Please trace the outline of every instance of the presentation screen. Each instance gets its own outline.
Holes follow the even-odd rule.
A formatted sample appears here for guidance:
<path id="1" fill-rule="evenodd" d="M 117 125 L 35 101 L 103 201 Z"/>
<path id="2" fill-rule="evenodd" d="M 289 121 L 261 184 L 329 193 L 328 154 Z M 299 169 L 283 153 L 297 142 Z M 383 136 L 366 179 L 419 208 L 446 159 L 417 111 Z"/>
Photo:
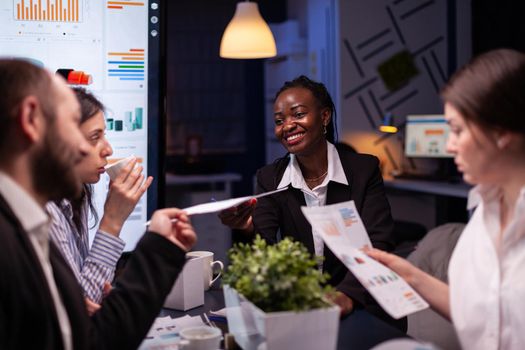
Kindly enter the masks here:
<path id="1" fill-rule="evenodd" d="M 445 158 L 450 158 L 454 156 L 446 151 L 446 147 L 449 131 L 449 127 L 443 115 L 410 115 L 406 117 L 405 140 L 405 155 L 408 157 Z"/>
<path id="2" fill-rule="evenodd" d="M 156 207 L 159 176 L 159 155 L 165 150 L 160 146 L 161 124 L 159 57 L 160 47 L 159 19 L 160 5 L 158 1 L 60 0 L 1 0 L 0 5 L 0 56 L 24 58 L 53 72 L 58 72 L 67 78 L 69 84 L 84 87 L 96 95 L 105 104 L 106 135 L 113 148 L 113 154 L 109 159 L 110 163 L 134 154 L 147 173 L 156 179 L 147 194 L 143 196 L 123 227 L 121 237 L 126 243 L 126 250 L 132 250 L 143 233 L 148 216 Z M 96 207 L 101 218 L 110 178 L 105 173 L 94 187 Z"/>

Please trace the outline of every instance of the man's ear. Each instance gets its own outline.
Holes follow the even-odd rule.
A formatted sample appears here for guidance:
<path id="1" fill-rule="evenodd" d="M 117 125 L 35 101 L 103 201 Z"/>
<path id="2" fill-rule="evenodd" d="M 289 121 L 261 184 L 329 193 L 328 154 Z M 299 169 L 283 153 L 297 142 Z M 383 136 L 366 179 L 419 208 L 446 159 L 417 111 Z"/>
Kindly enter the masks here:
<path id="1" fill-rule="evenodd" d="M 33 143 L 38 141 L 42 137 L 43 133 L 45 127 L 44 116 L 42 112 L 39 100 L 34 96 L 28 96 L 20 103 L 20 107 L 18 113 L 18 119 L 22 134 L 27 137 L 28 141 Z"/>

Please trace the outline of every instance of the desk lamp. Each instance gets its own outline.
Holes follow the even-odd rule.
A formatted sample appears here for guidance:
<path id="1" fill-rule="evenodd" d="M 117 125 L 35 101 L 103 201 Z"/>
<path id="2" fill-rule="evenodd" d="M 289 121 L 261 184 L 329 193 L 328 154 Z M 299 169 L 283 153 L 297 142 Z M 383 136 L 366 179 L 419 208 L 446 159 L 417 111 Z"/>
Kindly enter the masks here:
<path id="1" fill-rule="evenodd" d="M 381 132 L 393 134 L 398 132 L 398 128 L 394 125 L 394 118 L 392 114 L 390 113 L 386 113 L 383 118 L 382 123 L 379 127 L 379 129 Z"/>

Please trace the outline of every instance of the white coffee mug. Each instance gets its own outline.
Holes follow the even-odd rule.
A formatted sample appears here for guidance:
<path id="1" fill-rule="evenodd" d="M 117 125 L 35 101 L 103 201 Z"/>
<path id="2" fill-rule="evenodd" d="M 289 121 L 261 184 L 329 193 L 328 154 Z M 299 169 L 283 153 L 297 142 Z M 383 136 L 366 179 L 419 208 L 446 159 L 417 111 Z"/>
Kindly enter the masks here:
<path id="1" fill-rule="evenodd" d="M 204 290 L 208 290 L 211 286 L 221 275 L 224 267 L 222 262 L 218 260 L 213 261 L 214 253 L 209 251 L 193 251 L 186 253 L 186 258 L 197 259 L 201 259 L 203 264 L 203 278 Z M 220 267 L 217 270 L 218 272 L 217 276 L 213 279 L 214 267 L 216 266 Z"/>
<path id="2" fill-rule="evenodd" d="M 207 326 L 196 326 L 182 329 L 179 333 L 182 339 L 179 343 L 182 349 L 187 350 L 215 350 L 219 349 L 222 333 L 220 329 L 218 328 Z"/>

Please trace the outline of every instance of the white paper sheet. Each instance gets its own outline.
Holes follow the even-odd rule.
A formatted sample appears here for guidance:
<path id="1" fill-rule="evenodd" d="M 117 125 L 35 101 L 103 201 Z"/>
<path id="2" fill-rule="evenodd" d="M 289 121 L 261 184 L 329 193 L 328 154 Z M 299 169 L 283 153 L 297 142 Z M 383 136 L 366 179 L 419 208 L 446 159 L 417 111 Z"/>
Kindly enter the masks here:
<path id="1" fill-rule="evenodd" d="M 372 247 L 372 244 L 353 202 L 345 202 L 336 204 L 319 207 L 302 207 L 303 212 L 310 223 L 315 230 L 329 237 L 333 245 L 345 244 L 349 244 L 359 249 L 366 247 Z"/>
<path id="2" fill-rule="evenodd" d="M 182 209 L 187 212 L 188 215 L 203 214 L 216 212 L 224 210 L 241 204 L 253 198 L 259 198 L 274 194 L 287 189 L 287 187 L 282 188 L 252 196 L 248 196 L 229 199 L 201 204 Z"/>
<path id="3" fill-rule="evenodd" d="M 359 249 L 371 245 L 368 235 L 353 201 L 321 207 L 302 207 L 303 213 L 312 226 L 321 236 L 324 242 L 355 276 L 383 308 L 388 313 L 395 319 L 400 318 L 412 313 L 428 308 L 428 305 L 410 285 L 394 272 L 385 266 L 371 258 Z"/>
<path id="4" fill-rule="evenodd" d="M 189 215 L 204 214 L 218 212 L 241 204 L 253 198 L 260 198 L 280 192 L 287 189 L 289 187 L 284 187 L 271 191 L 252 196 L 239 197 L 235 198 L 212 202 L 200 204 L 192 206 L 182 209 Z M 152 221 L 147 221 L 145 226 L 149 226 Z M 175 222 L 176 218 L 171 221 Z"/>

